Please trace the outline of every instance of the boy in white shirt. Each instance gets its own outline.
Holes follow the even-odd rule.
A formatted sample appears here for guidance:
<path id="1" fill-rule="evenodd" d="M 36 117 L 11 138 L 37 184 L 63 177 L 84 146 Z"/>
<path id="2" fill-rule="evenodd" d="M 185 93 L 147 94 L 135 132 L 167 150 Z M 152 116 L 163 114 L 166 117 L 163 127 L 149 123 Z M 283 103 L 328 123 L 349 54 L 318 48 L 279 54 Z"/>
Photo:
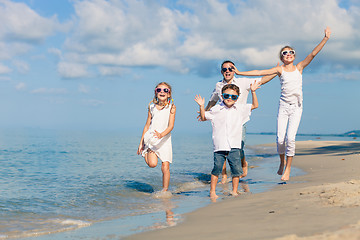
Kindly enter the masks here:
<path id="1" fill-rule="evenodd" d="M 237 197 L 238 193 L 239 178 L 242 173 L 242 167 L 240 161 L 240 151 L 242 147 L 242 138 L 243 124 L 248 121 L 252 110 L 258 107 L 258 100 L 255 92 L 262 83 L 255 81 L 250 87 L 252 95 L 252 104 L 237 104 L 240 92 L 239 87 L 234 84 L 227 84 L 222 89 L 222 94 L 223 102 L 215 106 L 209 111 L 205 111 L 205 99 L 198 95 L 195 96 L 195 101 L 200 105 L 200 116 L 202 121 L 209 120 L 211 121 L 213 130 L 214 158 L 214 166 L 211 173 L 210 198 L 216 199 L 218 197 L 216 194 L 216 187 L 219 175 L 221 174 L 224 162 L 228 160 L 231 169 L 232 179 L 232 195 Z"/>

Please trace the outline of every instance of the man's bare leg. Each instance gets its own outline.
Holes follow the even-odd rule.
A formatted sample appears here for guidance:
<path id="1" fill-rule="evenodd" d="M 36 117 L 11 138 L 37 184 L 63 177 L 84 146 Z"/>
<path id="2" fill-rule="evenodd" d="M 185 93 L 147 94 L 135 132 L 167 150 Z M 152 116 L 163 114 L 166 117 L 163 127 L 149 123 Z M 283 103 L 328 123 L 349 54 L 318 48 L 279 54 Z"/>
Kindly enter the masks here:
<path id="1" fill-rule="evenodd" d="M 243 178 L 247 176 L 248 170 L 248 164 L 244 156 L 244 158 L 241 159 L 241 161 L 243 173 L 240 177 L 241 178 Z"/>
<path id="2" fill-rule="evenodd" d="M 225 184 L 227 180 L 227 175 L 226 166 L 226 162 L 225 160 L 222 171 L 222 176 L 220 184 Z"/>
<path id="3" fill-rule="evenodd" d="M 286 164 L 285 155 L 286 154 L 279 154 L 280 159 L 280 163 L 279 168 L 277 174 L 279 175 L 283 175 L 284 168 Z"/>

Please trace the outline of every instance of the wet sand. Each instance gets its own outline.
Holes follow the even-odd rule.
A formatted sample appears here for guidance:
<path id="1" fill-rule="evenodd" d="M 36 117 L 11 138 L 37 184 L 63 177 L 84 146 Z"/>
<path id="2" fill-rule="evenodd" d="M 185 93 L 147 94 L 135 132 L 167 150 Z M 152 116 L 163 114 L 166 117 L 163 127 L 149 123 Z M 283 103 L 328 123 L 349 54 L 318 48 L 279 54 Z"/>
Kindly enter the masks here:
<path id="1" fill-rule="evenodd" d="M 273 239 L 281 240 L 316 239 L 360 239 L 360 142 L 320 141 L 297 142 L 296 156 L 293 161 L 293 165 L 304 170 L 308 174 L 290 178 L 289 184 L 280 185 L 271 191 L 257 194 L 246 194 L 226 200 L 218 202 L 197 210 L 184 216 L 184 221 L 176 226 L 137 234 L 128 237 L 125 239 L 170 239 L 174 240 L 193 239 Z"/>

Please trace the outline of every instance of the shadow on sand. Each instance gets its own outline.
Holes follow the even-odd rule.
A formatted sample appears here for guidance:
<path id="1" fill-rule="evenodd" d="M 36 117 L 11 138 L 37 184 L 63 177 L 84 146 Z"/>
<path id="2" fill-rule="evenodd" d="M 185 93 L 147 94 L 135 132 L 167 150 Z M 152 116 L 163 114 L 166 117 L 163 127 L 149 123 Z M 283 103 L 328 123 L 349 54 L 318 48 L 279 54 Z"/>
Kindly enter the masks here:
<path id="1" fill-rule="evenodd" d="M 153 193 L 154 192 L 154 188 L 150 185 L 149 184 L 136 181 L 126 181 L 125 186 L 125 187 L 141 192 L 149 193 Z"/>
<path id="2" fill-rule="evenodd" d="M 360 142 L 351 142 L 346 144 L 336 145 L 336 144 L 329 146 L 319 147 L 310 149 L 306 149 L 296 155 L 307 155 L 312 154 L 310 155 L 323 154 L 331 154 L 336 156 L 341 155 L 345 155 L 360 154 Z"/>

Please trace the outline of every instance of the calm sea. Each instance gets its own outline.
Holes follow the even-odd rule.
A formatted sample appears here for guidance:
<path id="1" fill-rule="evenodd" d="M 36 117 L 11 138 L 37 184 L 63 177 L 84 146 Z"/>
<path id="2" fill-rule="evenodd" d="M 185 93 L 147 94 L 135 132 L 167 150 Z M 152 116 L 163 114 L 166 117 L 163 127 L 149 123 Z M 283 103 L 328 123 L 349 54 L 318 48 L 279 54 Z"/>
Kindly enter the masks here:
<path id="1" fill-rule="evenodd" d="M 172 198 L 158 198 L 157 191 L 161 190 L 162 182 L 161 163 L 154 169 L 150 169 L 136 153 L 141 133 L 129 134 L 118 132 L 90 131 L 68 131 L 29 129 L 14 130 L 0 130 L 0 239 L 29 237 L 36 239 L 102 239 L 109 235 L 122 237 L 142 231 L 171 226 L 182 220 L 182 214 L 211 203 L 208 197 L 210 174 L 213 162 L 212 153 L 211 133 L 189 135 L 177 133 L 173 133 L 173 163 L 170 167 L 171 177 L 170 189 L 172 193 Z M 275 175 L 278 165 L 275 149 L 254 147 L 258 144 L 274 142 L 274 136 L 247 135 L 246 155 L 250 166 L 248 177 L 241 181 L 241 190 L 245 193 L 255 193 L 268 190 L 279 184 L 279 176 Z M 228 198 L 230 183 L 217 188 L 221 199 Z M 302 174 L 300 170 L 294 169 L 293 174 Z"/>

